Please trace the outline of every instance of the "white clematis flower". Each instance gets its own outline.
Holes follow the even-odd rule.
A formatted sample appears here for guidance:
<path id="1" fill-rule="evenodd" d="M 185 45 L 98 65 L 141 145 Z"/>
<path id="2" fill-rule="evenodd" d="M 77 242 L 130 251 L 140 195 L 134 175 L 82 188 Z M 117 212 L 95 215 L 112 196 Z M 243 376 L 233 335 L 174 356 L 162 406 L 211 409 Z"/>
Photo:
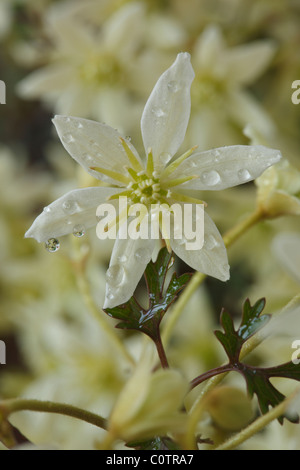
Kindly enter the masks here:
<path id="1" fill-rule="evenodd" d="M 186 204 L 195 204 L 203 202 L 187 196 L 181 192 L 189 189 L 210 190 L 220 190 L 247 182 L 257 177 L 268 167 L 279 161 L 281 152 L 261 146 L 239 146 L 225 147 L 199 153 L 193 148 L 175 160 L 170 161 L 183 142 L 189 119 L 191 106 L 190 89 L 194 74 L 189 53 L 180 53 L 171 67 L 162 74 L 155 86 L 145 106 L 141 121 L 141 129 L 147 160 L 143 162 L 132 144 L 124 139 L 116 130 L 106 125 L 79 118 L 56 116 L 54 122 L 59 136 L 65 148 L 75 160 L 93 176 L 109 184 L 109 187 L 100 187 L 81 189 L 70 192 L 47 207 L 35 221 L 25 236 L 34 238 L 39 242 L 46 242 L 51 239 L 86 229 L 97 224 L 96 212 L 99 205 L 109 199 L 115 203 L 119 196 L 127 196 L 128 204 L 141 203 L 150 208 L 152 204 L 166 204 L 170 207 L 173 203 Z M 150 239 L 121 239 L 117 237 L 114 246 L 107 275 L 106 297 L 104 308 L 113 307 L 127 301 L 132 295 L 153 253 L 155 241 Z M 168 248 L 172 250 L 190 266 L 196 270 L 224 281 L 229 279 L 229 268 L 226 251 L 221 235 L 210 217 L 205 212 L 204 221 L 204 245 L 201 250 L 193 251 L 186 249 L 185 240 L 176 239 L 170 233 L 170 239 L 166 241 Z"/>

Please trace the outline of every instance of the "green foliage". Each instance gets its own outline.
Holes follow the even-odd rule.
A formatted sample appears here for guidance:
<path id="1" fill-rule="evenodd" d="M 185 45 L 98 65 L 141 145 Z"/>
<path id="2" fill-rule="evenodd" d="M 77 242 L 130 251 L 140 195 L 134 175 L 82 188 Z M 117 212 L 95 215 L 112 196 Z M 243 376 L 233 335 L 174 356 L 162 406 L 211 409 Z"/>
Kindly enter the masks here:
<path id="1" fill-rule="evenodd" d="M 147 308 L 143 308 L 138 302 L 134 296 L 127 302 L 113 308 L 108 308 L 104 311 L 111 317 L 122 321 L 117 324 L 117 328 L 136 330 L 143 332 L 156 341 L 159 331 L 159 326 L 163 317 L 171 305 L 176 299 L 180 291 L 183 289 L 190 279 L 191 274 L 184 274 L 178 277 L 176 273 L 173 274 L 167 286 L 166 285 L 166 277 L 169 270 L 173 263 L 172 254 L 168 252 L 166 248 L 162 248 L 159 253 L 156 261 L 149 263 L 145 271 L 145 278 L 147 287 L 149 303 Z"/>
<path id="2" fill-rule="evenodd" d="M 262 413 L 264 414 L 268 412 L 270 406 L 274 407 L 281 403 L 286 397 L 274 387 L 270 382 L 270 378 L 275 377 L 283 377 L 295 380 L 300 381 L 300 365 L 296 365 L 291 362 L 274 367 L 266 368 L 253 367 L 240 362 L 240 354 L 243 344 L 266 324 L 271 319 L 270 315 L 261 315 L 265 305 L 265 299 L 260 299 L 252 307 L 248 298 L 243 307 L 243 312 L 241 324 L 237 330 L 235 330 L 233 321 L 229 313 L 223 309 L 220 320 L 225 333 L 216 330 L 215 335 L 224 348 L 229 359 L 229 364 L 223 368 L 225 369 L 239 372 L 244 376 L 250 396 L 256 395 Z M 293 422 L 299 422 L 298 416 L 287 416 L 282 416 L 278 420 L 282 425 L 284 417 Z"/>

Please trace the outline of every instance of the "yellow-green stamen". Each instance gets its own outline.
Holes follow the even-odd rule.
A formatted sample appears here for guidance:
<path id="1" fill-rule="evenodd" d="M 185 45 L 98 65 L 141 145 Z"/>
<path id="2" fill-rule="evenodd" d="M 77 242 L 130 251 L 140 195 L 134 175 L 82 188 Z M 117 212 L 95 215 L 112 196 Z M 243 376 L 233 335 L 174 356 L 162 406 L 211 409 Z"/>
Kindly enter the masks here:
<path id="1" fill-rule="evenodd" d="M 131 182 L 130 181 L 129 177 L 114 171 L 99 167 L 90 167 L 90 169 L 97 172 L 107 176 L 126 185 L 127 185 Z"/>

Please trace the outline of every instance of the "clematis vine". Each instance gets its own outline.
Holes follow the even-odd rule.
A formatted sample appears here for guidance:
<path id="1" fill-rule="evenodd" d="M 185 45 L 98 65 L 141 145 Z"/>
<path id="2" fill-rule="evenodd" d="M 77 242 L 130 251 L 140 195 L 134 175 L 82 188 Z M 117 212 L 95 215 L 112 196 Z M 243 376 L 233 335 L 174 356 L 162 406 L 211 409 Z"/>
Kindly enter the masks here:
<path id="1" fill-rule="evenodd" d="M 199 152 L 195 146 L 177 158 L 173 158 L 183 143 L 189 121 L 191 106 L 190 90 L 194 75 L 189 53 L 180 53 L 173 64 L 159 78 L 145 106 L 141 120 L 141 129 L 146 158 L 142 159 L 129 140 L 122 137 L 115 129 L 103 124 L 75 117 L 59 116 L 54 117 L 54 124 L 65 149 L 87 172 L 105 184 L 98 187 L 74 190 L 63 196 L 45 208 L 25 235 L 47 244 L 49 251 L 56 251 L 59 237 L 72 233 L 77 236 L 83 235 L 87 229 L 97 225 L 97 206 L 109 200 L 113 204 L 126 195 L 129 206 L 135 203 L 142 203 L 151 210 L 153 204 L 167 208 L 176 203 L 182 206 L 201 204 L 201 200 L 188 195 L 188 190 L 221 190 L 248 182 L 256 178 L 281 158 L 280 151 L 260 146 L 230 146 Z M 122 239 L 118 234 L 114 245 L 107 274 L 106 296 L 103 308 L 111 308 L 128 300 L 132 295 L 155 249 L 155 239 Z M 226 250 L 221 236 L 213 221 L 205 211 L 204 218 L 204 246 L 196 251 L 186 250 L 186 239 L 176 239 L 170 230 L 169 239 L 161 225 L 161 233 L 167 247 L 192 268 L 223 281 L 229 280 L 229 268 Z M 121 232 L 120 221 L 117 216 L 116 224 Z"/>

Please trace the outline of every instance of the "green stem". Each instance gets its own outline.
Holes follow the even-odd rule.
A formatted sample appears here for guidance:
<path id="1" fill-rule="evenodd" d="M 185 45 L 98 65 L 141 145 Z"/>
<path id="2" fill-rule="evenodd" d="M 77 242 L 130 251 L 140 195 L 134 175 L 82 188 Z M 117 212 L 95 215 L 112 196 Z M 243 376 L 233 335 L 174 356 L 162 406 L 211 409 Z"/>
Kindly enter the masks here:
<path id="1" fill-rule="evenodd" d="M 264 212 L 261 209 L 257 209 L 247 217 L 240 222 L 234 227 L 225 233 L 223 237 L 224 243 L 227 248 L 231 246 L 233 242 L 240 238 L 245 232 L 258 223 L 263 220 L 264 220 L 265 216 Z"/>
<path id="2" fill-rule="evenodd" d="M 66 404 L 57 403 L 48 401 L 43 401 L 28 399 L 20 399 L 11 399 L 0 401 L 0 417 L 7 418 L 12 414 L 19 411 L 27 411 L 40 412 L 53 413 L 75 418 L 96 426 L 102 429 L 106 429 L 107 423 L 105 419 L 98 415 L 88 411 Z"/>
<path id="3" fill-rule="evenodd" d="M 219 446 L 214 450 L 230 450 L 234 449 L 263 429 L 274 420 L 278 418 L 284 414 L 294 398 L 295 398 L 295 394 L 292 394 L 281 403 L 267 413 L 257 419 L 250 425 L 239 433 L 235 435 Z"/>

